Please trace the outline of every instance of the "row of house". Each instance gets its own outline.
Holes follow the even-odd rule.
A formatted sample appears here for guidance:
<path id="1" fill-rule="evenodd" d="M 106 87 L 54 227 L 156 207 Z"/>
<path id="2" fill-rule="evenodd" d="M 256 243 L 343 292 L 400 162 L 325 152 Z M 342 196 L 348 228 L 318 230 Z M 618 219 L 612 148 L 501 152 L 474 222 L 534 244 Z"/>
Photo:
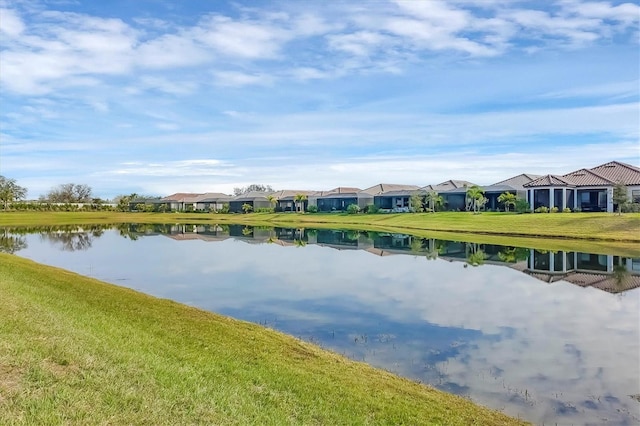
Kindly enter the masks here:
<path id="1" fill-rule="evenodd" d="M 589 211 L 600 211 L 613 212 L 616 208 L 613 197 L 613 189 L 618 183 L 626 186 L 629 200 L 640 204 L 640 168 L 629 164 L 613 161 L 588 169 L 582 169 L 563 175 L 537 175 L 524 173 L 487 186 L 481 186 L 465 180 L 448 180 L 435 185 L 423 186 L 381 183 L 365 189 L 350 187 L 338 187 L 328 191 L 286 190 L 271 192 L 252 192 L 236 196 L 219 193 L 179 193 L 155 200 L 132 200 L 132 207 L 140 203 L 162 206 L 167 210 L 184 211 L 219 211 L 227 206 L 230 213 L 241 213 L 247 204 L 254 210 L 271 208 L 283 212 L 301 210 L 305 211 L 311 206 L 316 206 L 319 212 L 345 211 L 349 205 L 356 204 L 361 210 L 370 205 L 387 212 L 408 212 L 412 209 L 411 200 L 413 195 L 435 192 L 443 198 L 444 203 L 443 210 L 460 211 L 467 209 L 467 189 L 478 185 L 484 192 L 487 201 L 485 208 L 495 211 L 505 209 L 498 199 L 505 191 L 527 201 L 532 211 L 540 207 Z"/>

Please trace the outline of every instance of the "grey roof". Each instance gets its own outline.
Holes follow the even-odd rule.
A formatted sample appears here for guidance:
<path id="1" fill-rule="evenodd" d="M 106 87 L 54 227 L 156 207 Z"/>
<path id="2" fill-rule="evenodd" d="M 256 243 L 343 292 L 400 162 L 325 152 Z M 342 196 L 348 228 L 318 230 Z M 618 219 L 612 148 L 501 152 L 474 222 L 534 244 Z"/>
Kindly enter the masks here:
<path id="1" fill-rule="evenodd" d="M 273 194 L 272 192 L 252 191 L 251 192 L 244 194 L 239 195 L 231 198 L 230 201 L 239 202 L 246 201 L 267 200 L 268 196 Z"/>
<path id="2" fill-rule="evenodd" d="M 205 194 L 201 194 L 198 196 L 193 198 L 191 202 L 208 202 L 221 200 L 225 200 L 231 198 L 229 195 L 221 193 L 203 193 Z"/>
<path id="3" fill-rule="evenodd" d="M 333 193 L 327 193 L 324 195 L 319 195 L 314 198 L 321 199 L 326 199 L 333 198 L 337 199 L 344 198 L 373 198 L 373 195 L 368 193 L 358 191 L 358 192 Z"/>
<path id="4" fill-rule="evenodd" d="M 232 199 L 234 197 L 229 195 L 220 193 L 206 193 L 208 194 L 203 194 L 203 196 L 198 198 L 197 202 L 209 202 L 224 201 Z"/>
<path id="5" fill-rule="evenodd" d="M 541 177 L 541 175 L 528 174 L 527 172 L 522 174 L 518 175 L 493 184 L 492 186 L 497 185 L 508 185 L 515 188 L 522 188 L 526 184 L 532 181 Z"/>
<path id="6" fill-rule="evenodd" d="M 176 193 L 162 198 L 163 201 L 184 202 L 191 202 L 199 196 L 204 194 L 198 193 Z"/>
<path id="7" fill-rule="evenodd" d="M 483 191 L 492 193 L 499 192 L 501 193 L 506 192 L 517 192 L 517 189 L 509 185 L 499 184 L 484 186 L 479 186 Z M 441 193 L 446 194 L 455 194 L 466 193 L 468 187 L 463 187 L 461 188 L 456 188 L 445 191 L 441 191 Z"/>
<path id="8" fill-rule="evenodd" d="M 283 191 L 278 191 L 272 195 L 276 197 L 277 200 L 294 200 L 297 195 L 304 195 L 310 197 L 318 193 L 318 191 L 310 190 L 281 190 Z"/>
<path id="9" fill-rule="evenodd" d="M 426 191 L 433 191 L 442 192 L 447 191 L 453 189 L 468 187 L 477 185 L 469 181 L 461 180 L 448 180 L 435 185 L 428 185 L 419 189 Z"/>
<path id="10" fill-rule="evenodd" d="M 403 196 L 410 196 L 417 193 L 422 194 L 424 195 L 425 191 L 424 191 L 419 188 L 415 188 L 417 189 L 412 189 L 400 190 L 390 191 L 374 195 L 374 199 L 376 197 L 382 197 Z"/>
<path id="11" fill-rule="evenodd" d="M 416 185 L 394 184 L 387 184 L 381 183 L 368 188 L 361 191 L 373 195 L 377 195 L 382 194 L 393 191 L 419 190 L 420 187 Z"/>
<path id="12" fill-rule="evenodd" d="M 361 191 L 361 189 L 356 187 L 338 187 L 327 191 L 323 191 L 323 193 L 344 193 L 357 192 Z"/>

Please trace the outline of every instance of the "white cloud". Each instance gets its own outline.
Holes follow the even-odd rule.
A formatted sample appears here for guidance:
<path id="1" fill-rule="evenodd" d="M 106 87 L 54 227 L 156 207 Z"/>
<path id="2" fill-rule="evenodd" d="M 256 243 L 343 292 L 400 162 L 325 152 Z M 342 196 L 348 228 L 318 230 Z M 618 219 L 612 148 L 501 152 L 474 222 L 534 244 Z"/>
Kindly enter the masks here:
<path id="1" fill-rule="evenodd" d="M 249 59 L 258 59 L 273 58 L 278 55 L 283 44 L 290 36 L 285 29 L 257 22 L 244 22 L 236 21 L 224 16 L 214 15 L 203 20 L 195 31 L 196 39 L 224 55 Z"/>
<path id="2" fill-rule="evenodd" d="M 142 90 L 146 90 L 151 89 L 174 95 L 187 95 L 192 93 L 198 89 L 198 82 L 187 80 L 183 80 L 171 79 L 160 76 L 143 76 L 139 78 L 141 83 L 138 87 L 132 87 L 133 93 L 138 93 Z"/>
<path id="3" fill-rule="evenodd" d="M 250 85 L 267 85 L 272 83 L 274 79 L 270 76 L 265 74 L 249 74 L 241 72 L 229 71 L 222 71 L 214 73 L 216 84 L 222 86 L 240 87 Z"/>
<path id="4" fill-rule="evenodd" d="M 8 38 L 14 38 L 20 36 L 24 30 L 25 26 L 24 23 L 20 17 L 14 10 L 10 9 L 0 8 L 0 32 L 4 33 Z"/>
<path id="5" fill-rule="evenodd" d="M 372 51 L 382 47 L 384 44 L 388 44 L 391 42 L 387 36 L 376 32 L 368 31 L 358 31 L 358 32 L 347 34 L 336 34 L 327 36 L 328 43 L 331 48 L 357 56 L 364 56 L 369 55 Z"/>
<path id="6" fill-rule="evenodd" d="M 631 81 L 625 81 L 589 86 L 574 87 L 552 92 L 546 93 L 539 95 L 542 98 L 557 99 L 583 97 L 603 97 L 614 100 L 639 96 L 640 80 L 633 80 Z"/>
<path id="7" fill-rule="evenodd" d="M 167 34 L 140 44 L 136 50 L 136 64 L 143 69 L 156 69 L 171 68 L 195 66 L 209 62 L 213 59 L 213 54 L 194 41 L 191 35 L 187 34 Z"/>

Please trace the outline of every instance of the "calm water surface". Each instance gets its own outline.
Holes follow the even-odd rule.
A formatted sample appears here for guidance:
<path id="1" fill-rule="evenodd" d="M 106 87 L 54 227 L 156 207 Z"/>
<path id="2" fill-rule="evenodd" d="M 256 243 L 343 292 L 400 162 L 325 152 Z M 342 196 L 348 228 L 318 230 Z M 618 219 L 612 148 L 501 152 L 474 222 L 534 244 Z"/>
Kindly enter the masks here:
<path id="1" fill-rule="evenodd" d="M 431 385 L 539 424 L 594 424 L 635 425 L 640 423 L 640 287 L 640 259 L 580 252 L 543 252 L 522 248 L 422 239 L 408 235 L 318 230 L 272 229 L 183 225 L 145 226 L 132 225 L 111 229 L 69 227 L 65 230 L 0 230 L 0 244 L 5 251 L 158 296 L 272 327 L 351 357 Z"/>

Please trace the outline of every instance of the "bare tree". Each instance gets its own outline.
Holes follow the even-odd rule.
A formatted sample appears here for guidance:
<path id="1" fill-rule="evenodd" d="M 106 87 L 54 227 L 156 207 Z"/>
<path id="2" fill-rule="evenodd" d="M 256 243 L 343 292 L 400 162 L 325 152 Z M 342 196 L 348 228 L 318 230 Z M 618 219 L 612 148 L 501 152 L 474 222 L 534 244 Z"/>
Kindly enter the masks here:
<path id="1" fill-rule="evenodd" d="M 17 185 L 16 180 L 4 177 L 0 175 L 0 202 L 2 202 L 5 210 L 8 208 L 9 203 L 14 201 L 23 199 L 26 197 L 27 189 L 21 186 Z"/>
<path id="2" fill-rule="evenodd" d="M 68 184 L 62 184 L 50 190 L 44 198 L 44 200 L 53 203 L 89 203 L 92 199 L 92 190 L 90 186 L 83 184 L 66 183 Z"/>
<path id="3" fill-rule="evenodd" d="M 238 187 L 234 188 L 233 193 L 234 191 L 234 195 L 242 195 L 247 193 L 256 191 L 259 192 L 274 192 L 273 188 L 269 185 L 259 184 L 252 184 L 246 187 Z"/>

